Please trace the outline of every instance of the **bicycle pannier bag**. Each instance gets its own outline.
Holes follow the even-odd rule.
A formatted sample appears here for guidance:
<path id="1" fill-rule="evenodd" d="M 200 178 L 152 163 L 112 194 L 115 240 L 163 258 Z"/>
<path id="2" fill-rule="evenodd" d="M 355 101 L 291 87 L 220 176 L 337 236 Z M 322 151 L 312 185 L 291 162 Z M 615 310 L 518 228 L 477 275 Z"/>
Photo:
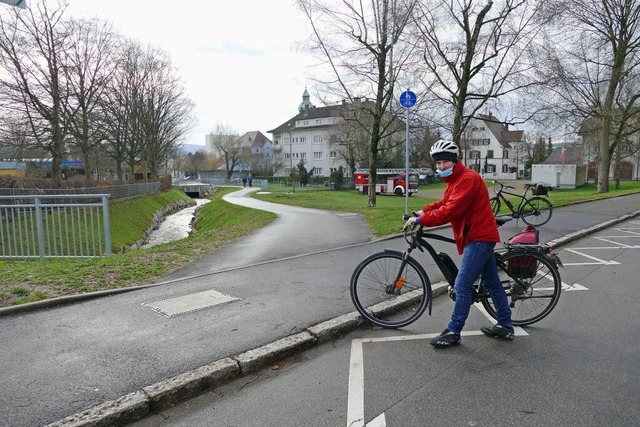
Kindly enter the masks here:
<path id="1" fill-rule="evenodd" d="M 535 277 L 537 268 L 537 262 L 535 258 L 527 255 L 523 255 L 509 259 L 508 269 L 510 273 L 519 278 L 523 279 L 527 279 Z M 513 236 L 509 239 L 509 243 L 516 245 L 537 245 L 539 242 L 539 234 L 537 229 L 532 226 L 527 226 L 522 232 Z"/>
<path id="2" fill-rule="evenodd" d="M 538 184 L 532 188 L 532 192 L 533 194 L 538 196 L 547 195 L 548 193 L 548 187 L 541 184 Z"/>

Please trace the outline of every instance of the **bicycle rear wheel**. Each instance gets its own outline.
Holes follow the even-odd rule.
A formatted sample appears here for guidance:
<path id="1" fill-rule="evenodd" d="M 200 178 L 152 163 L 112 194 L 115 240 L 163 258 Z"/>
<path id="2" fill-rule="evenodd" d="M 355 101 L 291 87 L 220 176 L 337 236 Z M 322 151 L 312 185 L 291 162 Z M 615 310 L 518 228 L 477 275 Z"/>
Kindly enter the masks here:
<path id="1" fill-rule="evenodd" d="M 374 254 L 364 259 L 356 268 L 352 275 L 350 285 L 350 292 L 352 300 L 358 312 L 366 319 L 376 325 L 386 328 L 399 328 L 410 324 L 416 320 L 423 314 L 429 303 L 431 296 L 431 285 L 425 271 L 415 259 L 409 257 L 403 268 L 403 253 L 393 251 L 386 251 Z"/>
<path id="2" fill-rule="evenodd" d="M 524 326 L 532 324 L 546 317 L 554 308 L 559 300 L 561 289 L 561 279 L 557 267 L 549 258 L 542 254 L 536 252 L 514 250 L 497 256 L 498 272 L 510 303 L 513 324 L 517 326 Z M 482 305 L 493 318 L 497 319 L 497 314 L 493 302 L 487 292 L 482 292 Z"/>
<path id="3" fill-rule="evenodd" d="M 522 219 L 526 224 L 534 226 L 541 226 L 547 223 L 551 218 L 553 207 L 550 201 L 545 198 L 539 197 L 533 197 L 525 201 L 520 211 L 520 215 Z"/>
<path id="4" fill-rule="evenodd" d="M 497 216 L 499 213 L 501 205 L 501 203 L 500 199 L 496 196 L 495 196 L 490 199 L 490 205 L 494 216 Z"/>

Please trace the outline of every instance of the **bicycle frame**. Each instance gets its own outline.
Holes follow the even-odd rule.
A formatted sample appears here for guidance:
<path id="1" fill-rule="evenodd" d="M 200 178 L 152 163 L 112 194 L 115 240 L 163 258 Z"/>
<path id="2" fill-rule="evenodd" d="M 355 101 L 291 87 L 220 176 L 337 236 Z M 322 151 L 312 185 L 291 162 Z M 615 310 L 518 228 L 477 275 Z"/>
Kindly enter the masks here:
<path id="1" fill-rule="evenodd" d="M 528 200 L 526 196 L 530 189 L 530 187 L 525 187 L 525 193 L 522 195 L 505 190 L 505 187 L 510 188 L 514 188 L 495 181 L 499 186 L 500 184 L 500 189 L 496 193 L 496 197 L 502 200 L 509 209 L 513 215 L 519 215 L 525 202 Z M 517 208 L 514 209 L 513 203 L 506 198 L 504 194 L 516 197 L 520 199 Z"/>
<path id="2" fill-rule="evenodd" d="M 405 239 L 409 244 L 409 248 L 403 252 L 403 262 L 393 285 L 390 285 L 388 292 L 399 290 L 396 284 L 401 281 L 402 272 L 409 256 L 413 250 L 417 248 L 423 252 L 425 248 L 443 275 L 450 286 L 454 287 L 458 269 L 449 256 L 445 253 L 438 253 L 433 246 L 429 243 L 427 239 L 432 239 L 455 244 L 455 240 L 447 237 L 432 233 L 424 232 L 422 226 L 418 226 L 418 229 L 413 233 L 411 241 L 408 238 L 409 233 L 405 235 Z M 538 244 L 534 245 L 517 245 L 504 243 L 504 247 L 493 250 L 498 268 L 506 273 L 508 277 L 520 286 L 526 286 L 526 284 L 518 277 L 510 273 L 507 265 L 501 261 L 500 255 L 505 253 L 518 252 L 524 255 L 531 252 L 535 252 L 546 255 L 550 252 L 551 248 L 545 245 Z M 479 302 L 480 298 L 487 297 L 486 291 L 480 293 L 474 288 L 473 302 Z M 561 260 L 550 257 L 550 261 L 556 266 Z M 429 315 L 431 315 L 431 305 L 432 299 L 429 300 Z M 429 295 L 432 291 L 429 286 Z"/>

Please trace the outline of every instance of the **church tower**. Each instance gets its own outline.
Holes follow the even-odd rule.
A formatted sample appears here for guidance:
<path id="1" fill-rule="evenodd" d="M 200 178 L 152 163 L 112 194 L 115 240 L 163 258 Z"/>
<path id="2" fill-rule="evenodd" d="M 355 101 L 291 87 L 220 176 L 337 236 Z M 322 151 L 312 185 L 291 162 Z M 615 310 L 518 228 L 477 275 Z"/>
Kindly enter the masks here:
<path id="1" fill-rule="evenodd" d="M 306 88 L 305 88 L 304 92 L 302 96 L 303 101 L 301 103 L 298 108 L 299 113 L 301 113 L 309 109 L 315 108 L 315 104 L 314 106 L 310 101 L 310 96 Z"/>

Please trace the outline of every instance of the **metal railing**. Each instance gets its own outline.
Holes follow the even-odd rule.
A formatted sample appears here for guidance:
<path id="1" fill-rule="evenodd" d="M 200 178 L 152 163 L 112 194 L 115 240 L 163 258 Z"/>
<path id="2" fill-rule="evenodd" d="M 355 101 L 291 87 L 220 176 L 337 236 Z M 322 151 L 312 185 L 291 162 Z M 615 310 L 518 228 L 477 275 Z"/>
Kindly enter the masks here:
<path id="1" fill-rule="evenodd" d="M 89 257 L 97 257 L 111 254 L 111 245 L 108 202 L 109 194 L 67 194 L 65 195 L 28 195 L 0 196 L 0 259 L 17 258 Z"/>

